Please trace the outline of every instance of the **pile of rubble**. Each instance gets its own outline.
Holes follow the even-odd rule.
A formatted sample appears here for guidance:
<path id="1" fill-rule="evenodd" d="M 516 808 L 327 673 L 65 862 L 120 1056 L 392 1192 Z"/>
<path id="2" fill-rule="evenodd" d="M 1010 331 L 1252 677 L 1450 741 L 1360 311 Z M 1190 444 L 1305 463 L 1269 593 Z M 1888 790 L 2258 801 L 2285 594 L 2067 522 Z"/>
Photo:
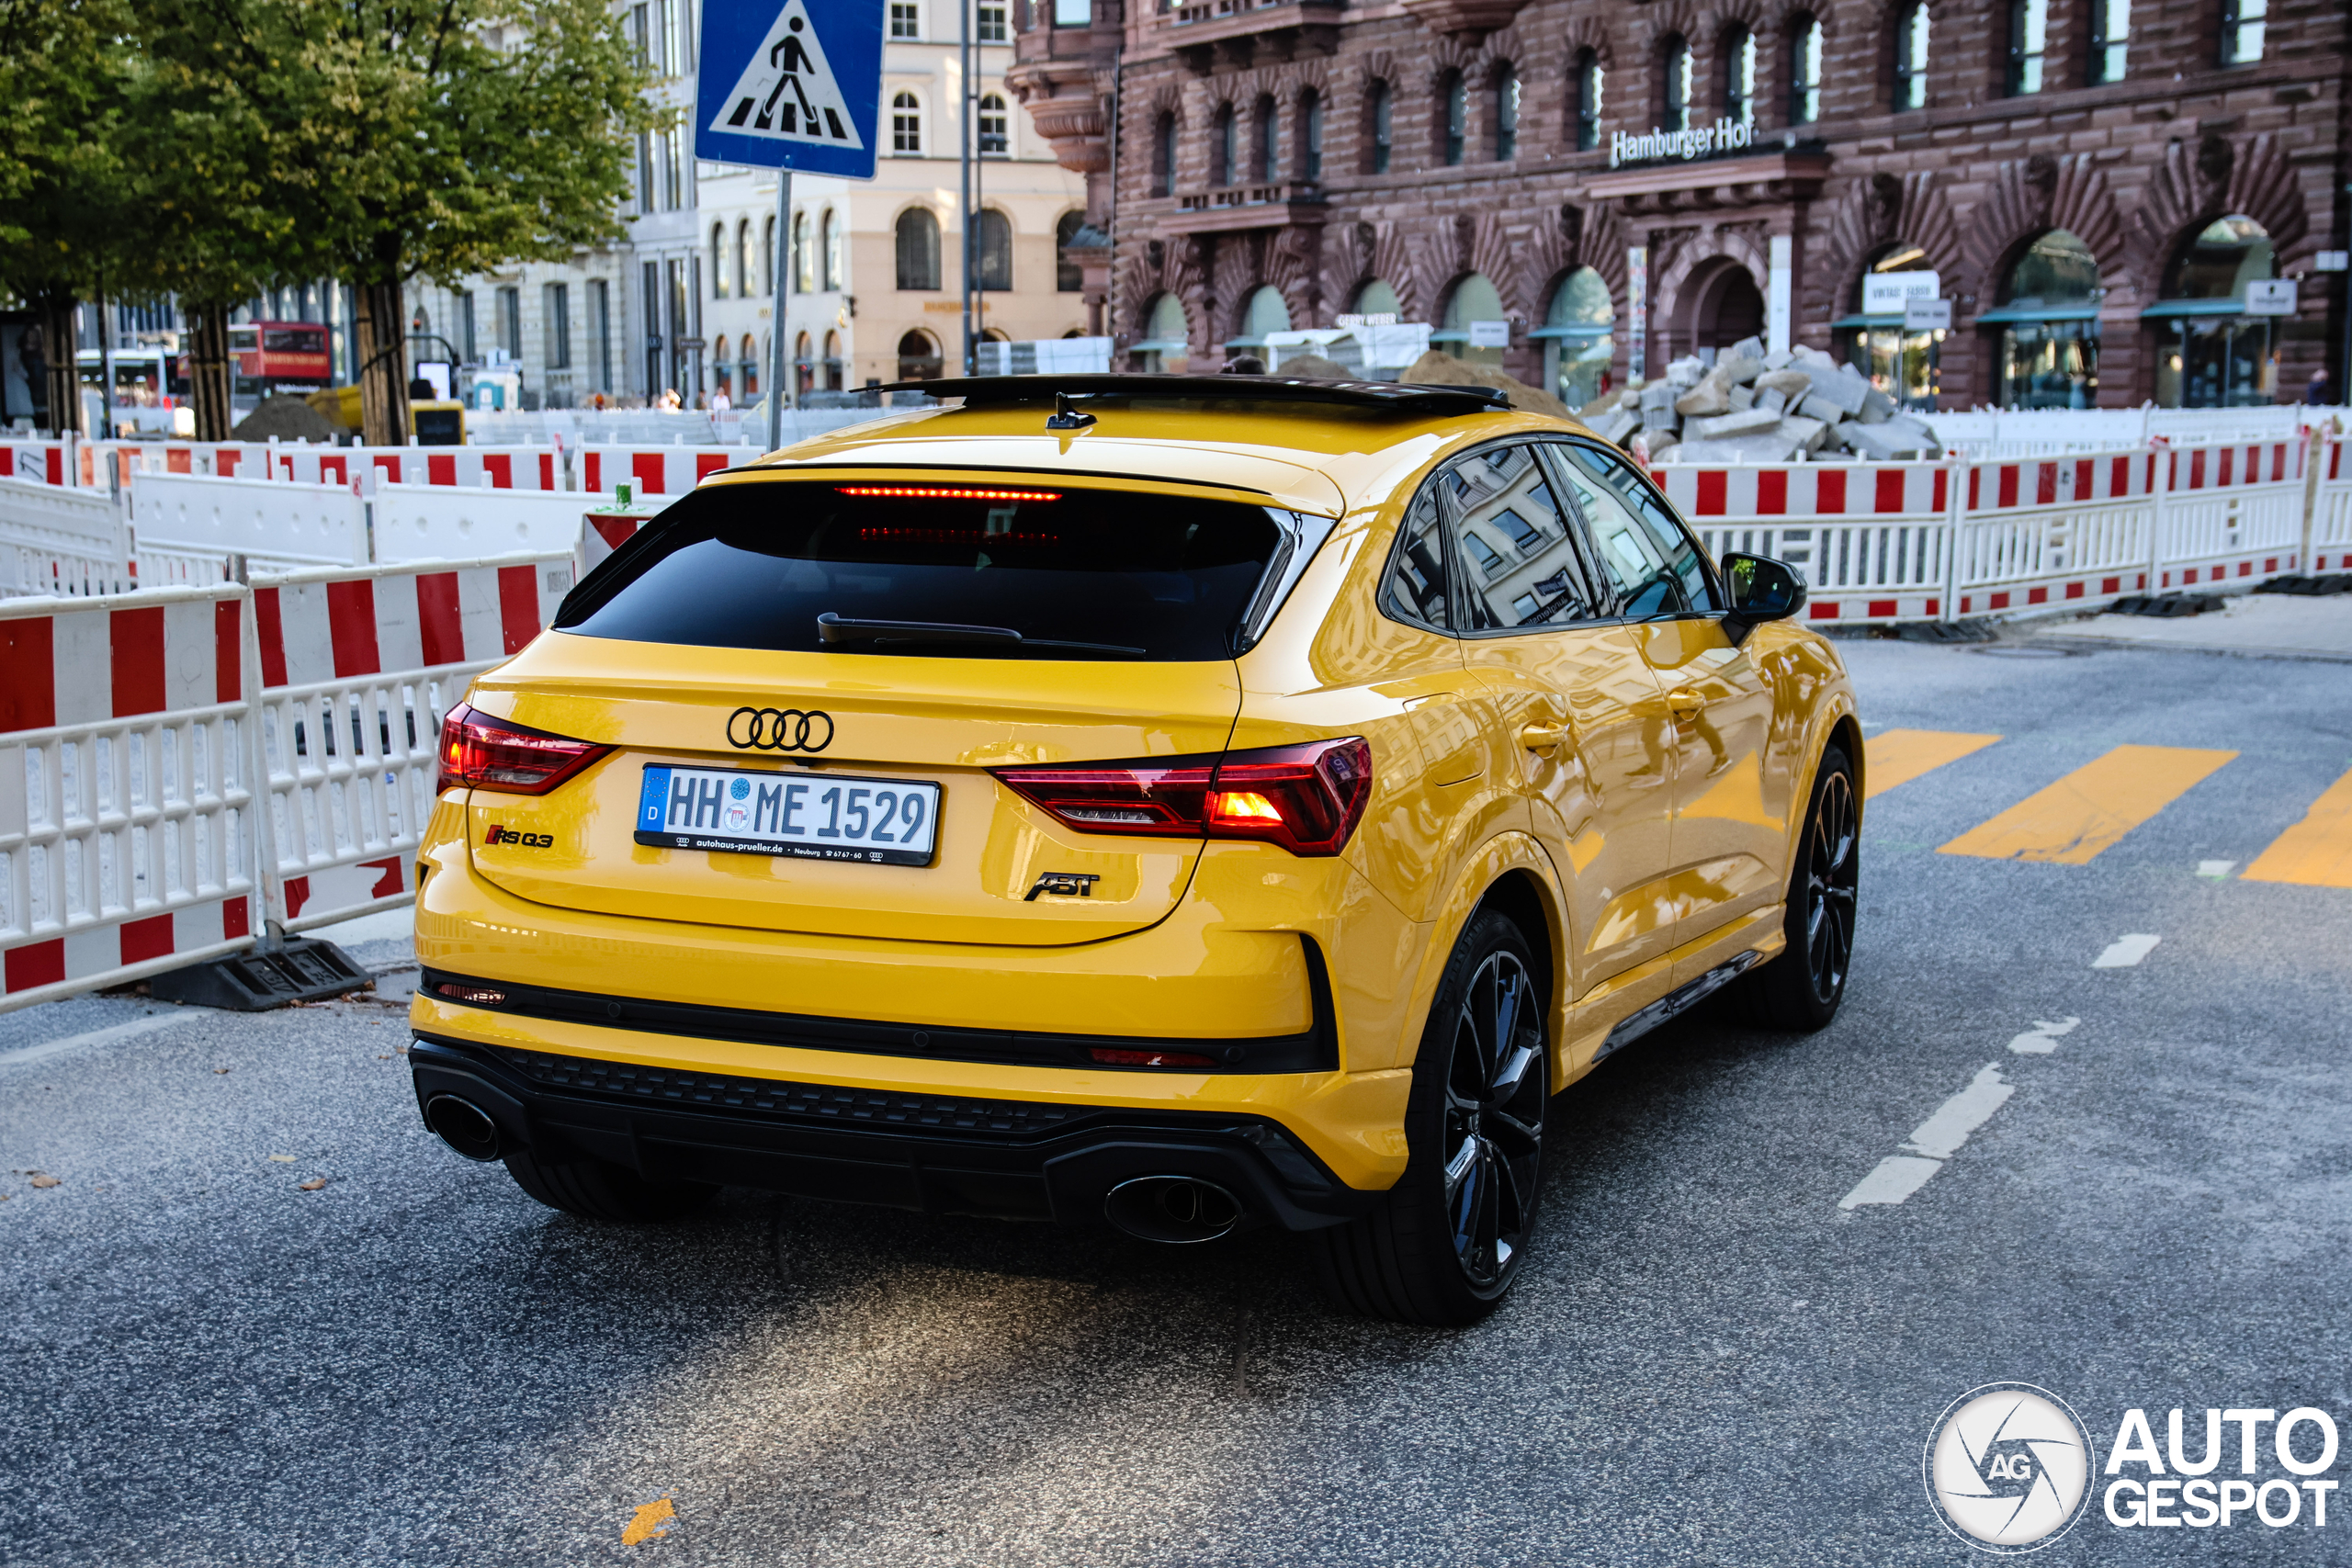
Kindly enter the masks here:
<path id="1" fill-rule="evenodd" d="M 1892 399 L 1868 382 L 1857 369 L 1809 346 L 1767 354 L 1758 339 L 1748 337 L 1720 355 L 1712 369 L 1695 356 L 1672 361 L 1660 380 L 1612 392 L 1580 410 L 1577 418 L 1603 437 L 1654 462 L 1762 463 L 1926 458 L 1941 455 L 1941 445 L 1925 420 L 1899 411 Z"/>

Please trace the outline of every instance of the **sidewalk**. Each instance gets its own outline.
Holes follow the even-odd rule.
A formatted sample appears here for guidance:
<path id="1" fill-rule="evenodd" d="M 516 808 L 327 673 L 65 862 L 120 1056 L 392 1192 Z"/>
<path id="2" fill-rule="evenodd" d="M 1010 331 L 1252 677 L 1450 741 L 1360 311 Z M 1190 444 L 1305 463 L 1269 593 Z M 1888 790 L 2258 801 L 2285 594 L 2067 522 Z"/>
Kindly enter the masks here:
<path id="1" fill-rule="evenodd" d="M 2230 598 L 2222 610 L 2174 620 L 2105 613 L 2081 621 L 2033 626 L 2031 634 L 2036 639 L 2066 640 L 2100 645 L 2202 651 L 2256 657 L 2276 657 L 2352 661 L 2352 593 L 2315 598 L 2245 593 Z"/>

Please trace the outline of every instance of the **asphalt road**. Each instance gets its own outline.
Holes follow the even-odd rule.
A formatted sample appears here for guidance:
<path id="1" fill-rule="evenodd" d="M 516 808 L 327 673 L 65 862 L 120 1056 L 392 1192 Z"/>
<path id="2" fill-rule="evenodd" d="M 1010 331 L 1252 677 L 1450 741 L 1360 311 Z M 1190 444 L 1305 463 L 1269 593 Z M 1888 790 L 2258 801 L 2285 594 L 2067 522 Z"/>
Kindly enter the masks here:
<path id="1" fill-rule="evenodd" d="M 2105 1457 L 2125 1408 L 2187 1409 L 2196 1447 L 2205 1407 L 2324 1407 L 2352 1424 L 2344 1343 L 2352 1276 L 2352 890 L 2263 885 L 2236 874 L 2352 764 L 2345 666 L 2117 649 L 2069 657 L 1848 642 L 1869 724 L 2005 737 L 1871 803 L 1857 973 L 1841 1018 L 1815 1037 L 1771 1037 L 1704 1015 L 1652 1036 L 1561 1098 L 1538 1251 L 1513 1303 L 1483 1326 L 1446 1335 L 1331 1314 L 1279 1235 L 1175 1251 L 1052 1230 L 728 1195 L 706 1219 L 666 1231 L 598 1227 L 551 1213 L 428 1137 L 409 1098 L 401 1009 L 355 1003 L 243 1019 L 92 998 L 0 1017 L 1 1561 L 41 1564 L 1309 1564 L 1957 1563 L 1978 1560 L 1928 1508 L 1921 1450 L 1939 1411 L 1976 1384 L 2023 1380 L 2064 1396 Z M 2120 744 L 2230 749 L 2240 755 L 2086 865 L 1943 855 L 1937 846 Z M 2117 1529 L 2091 1509 L 2039 1562 L 2352 1562 L 2352 1498 L 2326 1526 Z M 1989 1064 L 2011 1093 L 1904 1202 L 1839 1203 Z M 2135 965 L 2093 967 L 2127 934 L 2162 939 Z M 154 1014 L 160 1028 L 41 1052 Z"/>

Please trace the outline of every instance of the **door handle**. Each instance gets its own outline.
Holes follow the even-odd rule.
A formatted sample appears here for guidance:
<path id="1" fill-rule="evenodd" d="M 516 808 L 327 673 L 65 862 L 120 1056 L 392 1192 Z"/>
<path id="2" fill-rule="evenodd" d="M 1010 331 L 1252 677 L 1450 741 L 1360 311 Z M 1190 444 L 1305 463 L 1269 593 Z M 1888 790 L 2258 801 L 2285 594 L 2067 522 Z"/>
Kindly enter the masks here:
<path id="1" fill-rule="evenodd" d="M 1696 712 L 1704 705 L 1702 695 L 1693 688 L 1682 687 L 1666 693 L 1666 702 L 1670 710 L 1679 718 Z"/>
<path id="2" fill-rule="evenodd" d="M 1567 742 L 1571 735 L 1570 727 L 1565 723 L 1528 724 L 1520 732 L 1521 744 L 1526 749 L 1534 751 L 1544 751 L 1555 750 Z"/>

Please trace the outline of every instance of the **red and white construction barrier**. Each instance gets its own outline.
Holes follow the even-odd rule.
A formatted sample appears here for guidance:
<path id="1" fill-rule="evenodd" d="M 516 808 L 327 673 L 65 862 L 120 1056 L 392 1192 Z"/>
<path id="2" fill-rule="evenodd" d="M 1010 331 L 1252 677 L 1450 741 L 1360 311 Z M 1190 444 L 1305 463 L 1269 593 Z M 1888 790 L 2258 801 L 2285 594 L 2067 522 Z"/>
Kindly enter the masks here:
<path id="1" fill-rule="evenodd" d="M 756 459 L 761 450 L 755 447 L 671 446 L 636 446 L 610 444 L 587 444 L 581 449 L 581 487 L 583 491 L 610 494 L 622 483 L 630 484 L 636 496 L 674 496 L 686 493 L 710 474 Z"/>

